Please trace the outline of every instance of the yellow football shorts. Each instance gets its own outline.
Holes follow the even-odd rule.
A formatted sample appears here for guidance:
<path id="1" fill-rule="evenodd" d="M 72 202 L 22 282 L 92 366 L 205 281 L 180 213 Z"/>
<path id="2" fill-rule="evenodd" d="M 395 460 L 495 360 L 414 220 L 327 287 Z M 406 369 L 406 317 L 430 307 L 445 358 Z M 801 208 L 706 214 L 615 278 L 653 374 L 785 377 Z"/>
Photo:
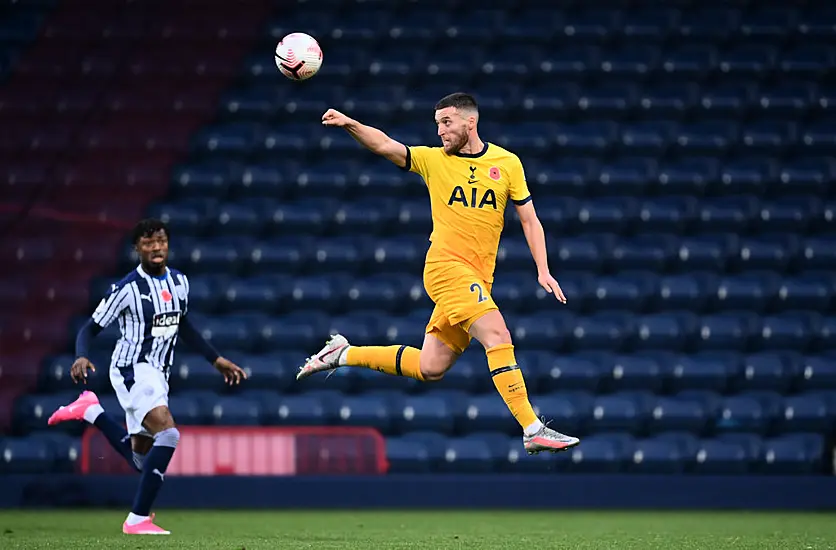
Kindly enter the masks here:
<path id="1" fill-rule="evenodd" d="M 424 271 L 424 286 L 435 307 L 426 328 L 426 333 L 434 335 L 460 355 L 469 345 L 471 340 L 469 330 L 473 323 L 488 312 L 499 309 L 490 294 L 492 285 L 486 282 L 469 266 L 457 263 L 435 262 L 426 265 Z"/>

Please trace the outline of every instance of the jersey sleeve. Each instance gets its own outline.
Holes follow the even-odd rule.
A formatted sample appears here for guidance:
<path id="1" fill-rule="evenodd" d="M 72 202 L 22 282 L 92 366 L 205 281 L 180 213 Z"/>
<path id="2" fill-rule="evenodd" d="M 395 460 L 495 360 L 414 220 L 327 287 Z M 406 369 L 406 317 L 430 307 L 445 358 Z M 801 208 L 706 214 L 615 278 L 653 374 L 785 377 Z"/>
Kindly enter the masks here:
<path id="1" fill-rule="evenodd" d="M 428 168 L 432 158 L 433 148 L 425 146 L 407 146 L 406 164 L 403 169 L 420 175 L 425 178 L 428 172 Z"/>
<path id="2" fill-rule="evenodd" d="M 182 302 L 182 307 L 183 315 L 187 315 L 189 310 L 189 294 L 190 286 L 188 278 L 184 273 L 178 273 L 178 278 L 183 290 L 182 296 L 177 296 Z"/>
<path id="3" fill-rule="evenodd" d="M 528 188 L 524 170 L 522 163 L 516 155 L 510 165 L 509 171 L 510 183 L 510 197 L 515 205 L 522 205 L 532 200 L 530 192 Z"/>
<path id="4" fill-rule="evenodd" d="M 129 285 L 121 286 L 115 284 L 111 285 L 109 293 L 102 299 L 92 314 L 92 320 L 101 327 L 105 328 L 113 322 L 126 307 L 130 290 Z"/>

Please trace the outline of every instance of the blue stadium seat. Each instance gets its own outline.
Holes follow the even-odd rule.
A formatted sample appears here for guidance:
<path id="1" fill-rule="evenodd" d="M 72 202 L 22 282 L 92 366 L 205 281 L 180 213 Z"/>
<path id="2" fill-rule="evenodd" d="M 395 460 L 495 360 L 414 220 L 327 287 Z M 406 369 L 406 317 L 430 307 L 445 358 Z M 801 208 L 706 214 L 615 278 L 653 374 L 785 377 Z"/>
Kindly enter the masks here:
<path id="1" fill-rule="evenodd" d="M 30 433 L 28 439 L 37 445 L 44 444 L 51 450 L 54 461 L 50 470 L 65 473 L 73 473 L 77 471 L 78 463 L 81 457 L 81 440 L 68 434 L 60 432 L 44 431 Z"/>
<path id="2" fill-rule="evenodd" d="M 7 474 L 42 474 L 50 472 L 54 465 L 56 458 L 53 448 L 45 441 L 38 438 L 26 437 L 9 437 L 0 439 L 0 472 Z"/>
<path id="3" fill-rule="evenodd" d="M 541 387 L 558 388 L 568 391 L 595 391 L 600 388 L 603 378 L 608 375 L 604 366 L 592 359 L 581 354 L 569 354 L 549 357 L 547 362 L 540 363 L 543 375 L 537 378 Z"/>
<path id="4" fill-rule="evenodd" d="M 402 432 L 415 431 L 432 431 L 449 434 L 453 432 L 454 426 L 454 418 L 448 409 L 443 399 L 430 396 L 413 396 L 405 399 L 399 409 L 393 411 L 393 421 L 397 429 Z"/>
<path id="5" fill-rule="evenodd" d="M 512 333 L 514 340 L 527 349 L 538 350 L 548 350 L 561 345 L 569 330 L 571 316 L 565 315 L 558 315 L 544 311 L 539 313 L 517 318 L 509 317 L 508 323 L 509 329 Z"/>
<path id="6" fill-rule="evenodd" d="M 740 446 L 744 452 L 743 460 L 750 471 L 755 471 L 760 464 L 763 458 L 763 453 L 764 441 L 762 437 L 756 434 L 739 432 L 731 432 L 717 434 L 715 440 L 719 442 L 725 442 Z"/>
<path id="7" fill-rule="evenodd" d="M 725 391 L 740 369 L 740 364 L 734 360 L 734 356 L 725 356 L 705 352 L 696 354 L 679 357 L 671 370 L 671 377 L 669 381 L 670 388 L 675 391 L 688 390 L 704 390 L 720 392 Z"/>
<path id="8" fill-rule="evenodd" d="M 427 473 L 430 469 L 429 454 L 426 447 L 418 441 L 410 441 L 394 437 L 390 437 L 386 439 L 386 454 L 390 467 L 389 471 L 393 473 Z"/>
<path id="9" fill-rule="evenodd" d="M 713 301 L 714 307 L 718 310 L 745 310 L 757 312 L 761 312 L 767 308 L 776 292 L 778 284 L 778 277 L 772 273 L 750 272 L 738 276 L 721 278 L 717 282 L 716 294 Z"/>
<path id="10" fill-rule="evenodd" d="M 348 396 L 340 401 L 336 417 L 336 425 L 349 426 L 362 426 L 375 428 L 385 433 L 389 433 L 392 423 L 391 411 L 383 398 L 366 396 L 362 397 Z"/>
<path id="11" fill-rule="evenodd" d="M 589 304 L 591 308 L 601 310 L 625 310 L 630 309 L 643 310 L 653 291 L 655 282 L 652 275 L 643 274 L 632 277 L 623 276 L 613 277 L 601 277 L 596 280 L 591 287 Z"/>
<path id="12" fill-rule="evenodd" d="M 784 354 L 773 352 L 762 352 L 748 355 L 744 358 L 743 375 L 738 384 L 741 389 L 758 390 L 789 391 L 795 375 L 791 359 Z"/>
<path id="13" fill-rule="evenodd" d="M 692 274 L 670 275 L 660 277 L 657 292 L 652 298 L 651 307 L 660 310 L 684 310 L 696 312 L 700 312 L 705 308 L 708 298 L 716 285 L 715 278 L 707 274 L 694 273 Z"/>
<path id="14" fill-rule="evenodd" d="M 478 360 L 474 361 L 472 356 L 464 355 L 457 359 L 453 367 L 445 375 L 441 383 L 445 389 L 475 393 L 479 393 L 490 390 L 493 386 L 486 364 Z M 526 361 L 522 354 L 517 354 L 517 360 L 521 367 L 529 387 L 536 384 L 536 372 L 537 366 Z"/>
<path id="15" fill-rule="evenodd" d="M 724 399 L 720 412 L 720 417 L 716 419 L 716 427 L 717 431 L 736 432 L 747 432 L 765 434 L 769 428 L 768 420 L 762 407 L 757 399 L 745 395 L 728 397 Z"/>
<path id="16" fill-rule="evenodd" d="M 230 426 L 258 426 L 261 422 L 261 410 L 257 401 L 248 399 L 244 397 L 232 396 L 222 396 L 215 401 L 211 406 L 212 416 L 213 423 L 217 425 Z"/>
<path id="17" fill-rule="evenodd" d="M 746 452 L 743 446 L 734 442 L 710 439 L 701 441 L 693 466 L 693 472 L 701 474 L 746 474 L 749 470 L 749 464 L 746 458 Z"/>
<path id="18" fill-rule="evenodd" d="M 456 421 L 459 430 L 464 433 L 477 431 L 496 430 L 502 430 L 508 433 L 517 433 L 518 426 L 514 422 L 509 410 L 498 394 L 490 394 L 474 396 L 467 398 L 464 410 L 462 410 Z"/>
<path id="19" fill-rule="evenodd" d="M 480 431 L 467 434 L 460 438 L 464 441 L 473 441 L 486 445 L 491 455 L 492 469 L 497 471 L 508 470 L 510 459 L 514 450 L 523 449 L 520 437 L 510 437 L 504 433 L 496 431 Z"/>
<path id="20" fill-rule="evenodd" d="M 755 328 L 753 324 L 757 321 L 750 316 L 736 313 L 724 313 L 703 316 L 700 321 L 698 342 L 700 348 L 706 350 L 728 350 L 741 351 L 745 350 Z"/>
<path id="21" fill-rule="evenodd" d="M 796 387 L 801 391 L 824 390 L 836 390 L 836 364 L 832 355 L 823 355 L 819 356 L 809 356 L 805 358 L 800 370 L 800 374 L 796 383 Z"/>
<path id="22" fill-rule="evenodd" d="M 443 460 L 440 465 L 440 472 L 466 472 L 470 473 L 491 472 L 493 465 L 492 457 L 489 446 L 484 442 L 472 439 L 452 438 L 447 440 L 444 451 Z"/>
<path id="23" fill-rule="evenodd" d="M 207 395 L 203 390 L 196 389 L 188 391 L 179 392 L 172 396 L 169 403 L 169 408 L 173 417 L 178 424 L 187 425 L 205 425 L 212 422 L 212 412 L 205 404 L 211 400 L 211 394 Z M 110 410 L 111 414 L 115 411 Z"/>
<path id="24" fill-rule="evenodd" d="M 655 439 L 636 440 L 632 456 L 632 461 L 627 462 L 629 471 L 637 473 L 662 473 L 673 474 L 685 471 L 686 465 L 686 458 L 679 447 L 673 442 Z"/>
<path id="25" fill-rule="evenodd" d="M 833 424 L 836 414 L 832 406 L 824 397 L 814 394 L 800 394 L 784 397 L 783 414 L 778 426 L 783 433 L 800 432 L 811 432 L 826 433 L 832 430 Z"/>
<path id="26" fill-rule="evenodd" d="M 694 237 L 683 237 L 679 243 L 677 269 L 683 272 L 706 271 L 720 272 L 725 269 L 729 256 L 737 251 L 736 238 L 725 234 L 713 234 Z"/>
<path id="27" fill-rule="evenodd" d="M 613 358 L 612 362 L 605 365 L 610 367 L 609 377 L 604 378 L 604 386 L 615 392 L 619 391 L 650 390 L 656 392 L 661 392 L 667 368 L 653 357 L 637 355 L 620 355 Z"/>
<path id="28" fill-rule="evenodd" d="M 636 329 L 632 348 L 636 350 L 663 350 L 680 351 L 685 349 L 694 339 L 698 325 L 698 319 L 695 315 L 685 312 L 669 312 L 641 316 L 636 319 Z"/>
<path id="29" fill-rule="evenodd" d="M 616 315 L 606 312 L 600 312 L 587 317 L 578 318 L 573 332 L 572 347 L 577 350 L 598 350 L 619 351 L 624 345 L 625 339 L 629 336 L 631 327 L 628 320 L 622 315 Z"/>
<path id="30" fill-rule="evenodd" d="M 584 437 L 582 445 L 569 451 L 571 460 L 569 468 L 572 472 L 585 473 L 622 473 L 626 466 L 627 461 L 632 459 L 632 438 L 628 437 L 628 441 L 619 437 L 611 437 L 605 433 Z"/>
<path id="31" fill-rule="evenodd" d="M 589 421 L 588 428 L 595 432 L 623 430 L 628 432 L 639 433 L 644 427 L 648 419 L 647 414 L 647 404 L 645 400 L 629 392 L 624 392 L 610 395 L 602 395 L 595 398 L 593 406 L 592 416 Z"/>
<path id="32" fill-rule="evenodd" d="M 710 421 L 705 409 L 699 402 L 674 398 L 660 397 L 655 403 L 651 412 L 649 423 L 649 429 L 655 433 L 674 430 L 681 430 L 698 434 L 703 433 Z"/>
<path id="33" fill-rule="evenodd" d="M 294 426 L 314 426 L 327 424 L 333 421 L 335 411 L 329 405 L 329 401 L 307 393 L 300 395 L 281 395 L 260 397 L 262 412 L 262 417 L 266 423 Z"/>
<path id="34" fill-rule="evenodd" d="M 760 337 L 755 340 L 754 345 L 761 349 L 790 349 L 802 351 L 812 344 L 814 337 L 814 329 L 818 324 L 818 317 L 814 314 L 793 312 L 762 318 L 761 323 Z"/>
<path id="35" fill-rule="evenodd" d="M 811 474 L 820 472 L 825 458 L 821 435 L 799 433 L 769 439 L 764 442 L 763 459 L 761 471 L 768 474 Z"/>

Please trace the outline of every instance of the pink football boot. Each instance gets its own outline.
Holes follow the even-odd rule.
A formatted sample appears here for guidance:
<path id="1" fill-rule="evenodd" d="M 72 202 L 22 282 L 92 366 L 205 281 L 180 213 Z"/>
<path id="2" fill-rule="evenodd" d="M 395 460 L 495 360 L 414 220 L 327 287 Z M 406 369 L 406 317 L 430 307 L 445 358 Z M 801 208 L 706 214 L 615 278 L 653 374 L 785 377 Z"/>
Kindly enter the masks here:
<path id="1" fill-rule="evenodd" d="M 84 413 L 90 406 L 99 404 L 98 396 L 93 392 L 89 391 L 85 391 L 73 402 L 66 406 L 62 406 L 53 413 L 48 420 L 48 425 L 51 426 L 61 422 L 76 420 L 79 421 L 84 420 Z"/>
<path id="2" fill-rule="evenodd" d="M 129 525 L 125 522 L 122 529 L 124 534 L 135 535 L 170 535 L 170 532 L 161 528 L 153 523 L 155 515 L 152 513 L 149 518 L 135 525 Z"/>

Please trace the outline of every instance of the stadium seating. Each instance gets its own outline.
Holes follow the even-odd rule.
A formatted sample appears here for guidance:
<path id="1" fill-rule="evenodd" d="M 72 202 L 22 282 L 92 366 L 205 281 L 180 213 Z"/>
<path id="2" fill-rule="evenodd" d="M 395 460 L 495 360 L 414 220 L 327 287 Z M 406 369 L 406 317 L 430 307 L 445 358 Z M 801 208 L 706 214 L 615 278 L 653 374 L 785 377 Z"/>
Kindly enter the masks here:
<path id="1" fill-rule="evenodd" d="M 88 21 L 113 32 L 94 38 L 49 0 L 0 11 L 0 73 L 5 81 L 0 157 L 7 159 L 2 195 L 21 205 L 59 168 L 64 186 L 41 195 L 40 206 L 100 220 L 132 220 L 142 213 L 166 219 L 173 231 L 171 262 L 190 276 L 193 316 L 212 341 L 253 375 L 241 389 L 229 390 L 200 358 L 183 348 L 171 373 L 172 411 L 180 424 L 373 426 L 385 434 L 393 472 L 615 472 L 714 474 L 828 473 L 836 423 L 836 162 L 836 86 L 829 74 L 836 62 L 836 11 L 823 2 L 690 1 L 581 3 L 496 0 L 488 9 L 462 2 L 331 0 L 286 4 L 229 22 L 227 10 L 202 10 L 199 19 L 159 5 L 156 35 L 142 35 L 140 16 L 104 10 Z M 547 234 L 552 268 L 569 300 L 564 307 L 539 288 L 524 237 L 511 208 L 500 249 L 493 295 L 508 319 L 534 405 L 559 430 L 583 437 L 581 446 L 564 455 L 525 456 L 518 427 L 494 390 L 477 344 L 442 381 L 428 386 L 374 372 L 349 369 L 295 383 L 294 370 L 336 329 L 357 344 L 419 344 L 432 305 L 422 287 L 421 268 L 432 220 L 421 180 L 362 150 L 349 136 L 318 124 L 323 110 L 334 106 L 409 143 L 437 143 L 430 115 L 436 99 L 457 90 L 474 92 L 482 107 L 481 136 L 518 153 Z M 45 415 L 77 392 L 67 375 L 74 332 L 110 283 L 136 262 L 121 225 L 67 227 L 54 220 L 27 223 L 12 244 L 2 244 L 17 273 L 38 274 L 31 281 L 4 275 L 0 297 L 20 319 L 0 336 L 16 353 L 2 360 L 29 374 L 0 373 L 0 416 L 0 472 L 67 471 L 77 456 L 79 426 L 46 429 Z M 276 72 L 270 49 L 292 30 L 312 33 L 324 47 L 324 68 L 309 82 L 292 83 Z M 98 75 L 109 84 L 53 88 L 40 105 L 33 89 L 64 74 Z M 117 330 L 112 326 L 95 341 L 93 359 L 105 366 Z M 90 379 L 112 412 L 120 409 L 101 373 Z M 107 48 L 133 40 L 148 41 L 124 59 Z M 37 119 L 31 111 L 49 102 L 59 113 Z M 55 169 L 32 161 L 50 153 L 63 162 Z M 73 163 L 59 156 L 80 135 Z M 64 276 L 67 265 L 79 267 L 77 278 Z M 100 103 L 99 118 L 86 117 Z"/>

